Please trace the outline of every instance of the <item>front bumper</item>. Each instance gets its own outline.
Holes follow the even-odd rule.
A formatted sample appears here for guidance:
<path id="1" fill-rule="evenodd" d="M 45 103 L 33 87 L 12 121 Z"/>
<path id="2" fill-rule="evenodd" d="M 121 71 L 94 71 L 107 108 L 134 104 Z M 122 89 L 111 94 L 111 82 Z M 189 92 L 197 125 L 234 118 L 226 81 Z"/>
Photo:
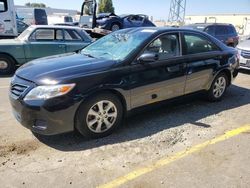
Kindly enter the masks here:
<path id="1" fill-rule="evenodd" d="M 245 58 L 242 56 L 240 56 L 240 69 L 243 69 L 250 70 L 250 59 L 246 58 Z"/>
<path id="2" fill-rule="evenodd" d="M 43 135 L 52 135 L 70 132 L 74 130 L 74 118 L 80 102 L 75 101 L 73 97 L 69 96 L 64 96 L 52 99 L 45 101 L 40 100 L 34 101 L 24 101 L 23 99 L 25 95 L 30 91 L 26 90 L 21 96 L 17 98 L 13 96 L 10 90 L 9 94 L 9 98 L 12 108 L 13 113 L 16 119 L 25 127 L 29 129 L 33 132 Z M 16 84 L 15 80 L 14 81 Z"/>

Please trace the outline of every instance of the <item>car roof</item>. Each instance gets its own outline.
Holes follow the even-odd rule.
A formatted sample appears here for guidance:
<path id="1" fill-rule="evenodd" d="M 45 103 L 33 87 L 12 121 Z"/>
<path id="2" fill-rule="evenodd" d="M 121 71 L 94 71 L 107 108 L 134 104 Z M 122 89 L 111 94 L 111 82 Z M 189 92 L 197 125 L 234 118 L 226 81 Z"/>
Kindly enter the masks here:
<path id="1" fill-rule="evenodd" d="M 217 39 L 206 33 L 202 31 L 197 30 L 192 28 L 174 27 L 140 27 L 136 28 L 130 28 L 117 31 L 118 32 L 131 33 L 142 32 L 146 32 L 150 33 L 151 32 L 153 36 L 157 36 L 168 32 L 189 32 L 199 34 L 203 36 L 208 38 L 215 43 L 222 49 L 226 49 L 227 48 L 226 45 L 225 45 Z"/>
<path id="2" fill-rule="evenodd" d="M 232 24 L 226 23 L 197 23 L 193 24 L 186 25 L 188 26 L 201 26 L 205 27 L 210 26 L 234 26 Z"/>
<path id="3" fill-rule="evenodd" d="M 82 28 L 74 26 L 69 26 L 55 25 L 31 25 L 30 27 L 35 29 L 38 28 L 46 28 L 44 29 L 48 28 L 63 29 L 82 29 Z"/>
<path id="4" fill-rule="evenodd" d="M 142 31 L 147 32 L 158 33 L 171 32 L 171 31 L 175 32 L 182 31 L 186 31 L 200 33 L 204 35 L 204 32 L 203 32 L 196 30 L 195 30 L 191 28 L 175 27 L 140 27 L 136 28 L 132 28 L 124 29 L 124 31 L 133 31 L 138 32 Z"/>

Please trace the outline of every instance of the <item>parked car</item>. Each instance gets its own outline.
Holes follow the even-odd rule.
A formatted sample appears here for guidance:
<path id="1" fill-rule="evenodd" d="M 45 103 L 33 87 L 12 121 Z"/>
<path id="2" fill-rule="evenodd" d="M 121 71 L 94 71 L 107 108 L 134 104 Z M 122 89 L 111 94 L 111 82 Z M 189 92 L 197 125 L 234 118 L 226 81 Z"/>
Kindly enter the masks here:
<path id="1" fill-rule="evenodd" d="M 196 23 L 198 24 L 193 24 L 186 26 L 188 27 L 202 31 L 203 31 L 213 36 L 227 45 L 232 47 L 236 47 L 238 45 L 239 41 L 239 37 L 234 26 L 231 24 L 213 23 Z"/>
<path id="2" fill-rule="evenodd" d="M 75 27 L 63 26 L 31 26 L 23 32 L 17 39 L 12 39 L 0 40 L 0 74 L 9 74 L 13 73 L 16 67 L 25 63 L 32 60 L 43 57 L 48 56 L 72 52 L 79 50 L 91 43 L 92 39 L 83 29 Z"/>
<path id="3" fill-rule="evenodd" d="M 148 18 L 148 16 L 140 14 L 136 15 L 126 15 L 118 16 L 112 13 L 101 13 L 103 14 L 99 14 L 97 18 L 97 27 L 108 30 L 112 31 L 116 31 L 120 29 L 135 27 L 155 27 L 155 26 Z"/>
<path id="4" fill-rule="evenodd" d="M 237 47 L 238 51 L 239 49 L 240 59 L 240 68 L 250 70 L 250 38 L 248 38 L 248 39 L 240 43 Z"/>
<path id="5" fill-rule="evenodd" d="M 155 28 L 133 28 L 121 30 L 112 33 L 92 43 L 77 54 L 68 54 L 35 60 L 19 68 L 11 82 L 10 93 L 10 100 L 15 117 L 22 125 L 39 134 L 50 135 L 77 130 L 84 136 L 97 138 L 109 135 L 116 128 L 120 125 L 124 116 L 127 112 L 142 106 L 200 91 L 205 91 L 210 101 L 218 101 L 222 99 L 228 87 L 237 75 L 239 64 L 237 50 L 229 47 L 207 34 L 199 31 L 174 28 Z"/>

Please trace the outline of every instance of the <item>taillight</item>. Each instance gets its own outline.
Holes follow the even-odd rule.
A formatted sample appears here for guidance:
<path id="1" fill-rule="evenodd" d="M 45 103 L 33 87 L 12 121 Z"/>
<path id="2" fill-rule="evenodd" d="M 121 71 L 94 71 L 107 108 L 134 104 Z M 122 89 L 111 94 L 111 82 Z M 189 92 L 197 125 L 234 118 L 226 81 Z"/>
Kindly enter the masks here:
<path id="1" fill-rule="evenodd" d="M 234 43 L 234 39 L 235 38 L 231 37 L 227 39 L 227 43 Z"/>

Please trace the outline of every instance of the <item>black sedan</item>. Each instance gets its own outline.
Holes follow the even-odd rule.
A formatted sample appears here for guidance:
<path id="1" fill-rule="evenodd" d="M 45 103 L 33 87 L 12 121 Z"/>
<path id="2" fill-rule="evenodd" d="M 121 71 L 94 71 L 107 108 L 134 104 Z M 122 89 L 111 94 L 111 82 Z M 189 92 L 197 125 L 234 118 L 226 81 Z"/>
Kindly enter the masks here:
<path id="1" fill-rule="evenodd" d="M 155 26 L 148 18 L 148 16 L 140 14 L 132 15 L 126 15 L 118 16 L 112 13 L 102 13 L 98 15 L 97 20 L 97 27 L 108 30 L 112 31 L 116 31 L 122 29 L 136 27 L 155 27 Z"/>
<path id="2" fill-rule="evenodd" d="M 205 91 L 210 101 L 218 101 L 222 99 L 226 90 L 238 73 L 239 60 L 237 51 L 226 46 L 216 39 L 204 33 L 192 30 L 172 28 L 137 28 L 122 30 L 112 33 L 89 45 L 79 53 L 72 53 L 35 60 L 22 66 L 16 73 L 11 81 L 10 94 L 10 100 L 16 119 L 24 126 L 39 134 L 50 135 L 77 130 L 84 136 L 96 138 L 106 136 L 121 124 L 123 117 L 127 112 L 142 106 L 185 95 L 199 91 Z"/>

